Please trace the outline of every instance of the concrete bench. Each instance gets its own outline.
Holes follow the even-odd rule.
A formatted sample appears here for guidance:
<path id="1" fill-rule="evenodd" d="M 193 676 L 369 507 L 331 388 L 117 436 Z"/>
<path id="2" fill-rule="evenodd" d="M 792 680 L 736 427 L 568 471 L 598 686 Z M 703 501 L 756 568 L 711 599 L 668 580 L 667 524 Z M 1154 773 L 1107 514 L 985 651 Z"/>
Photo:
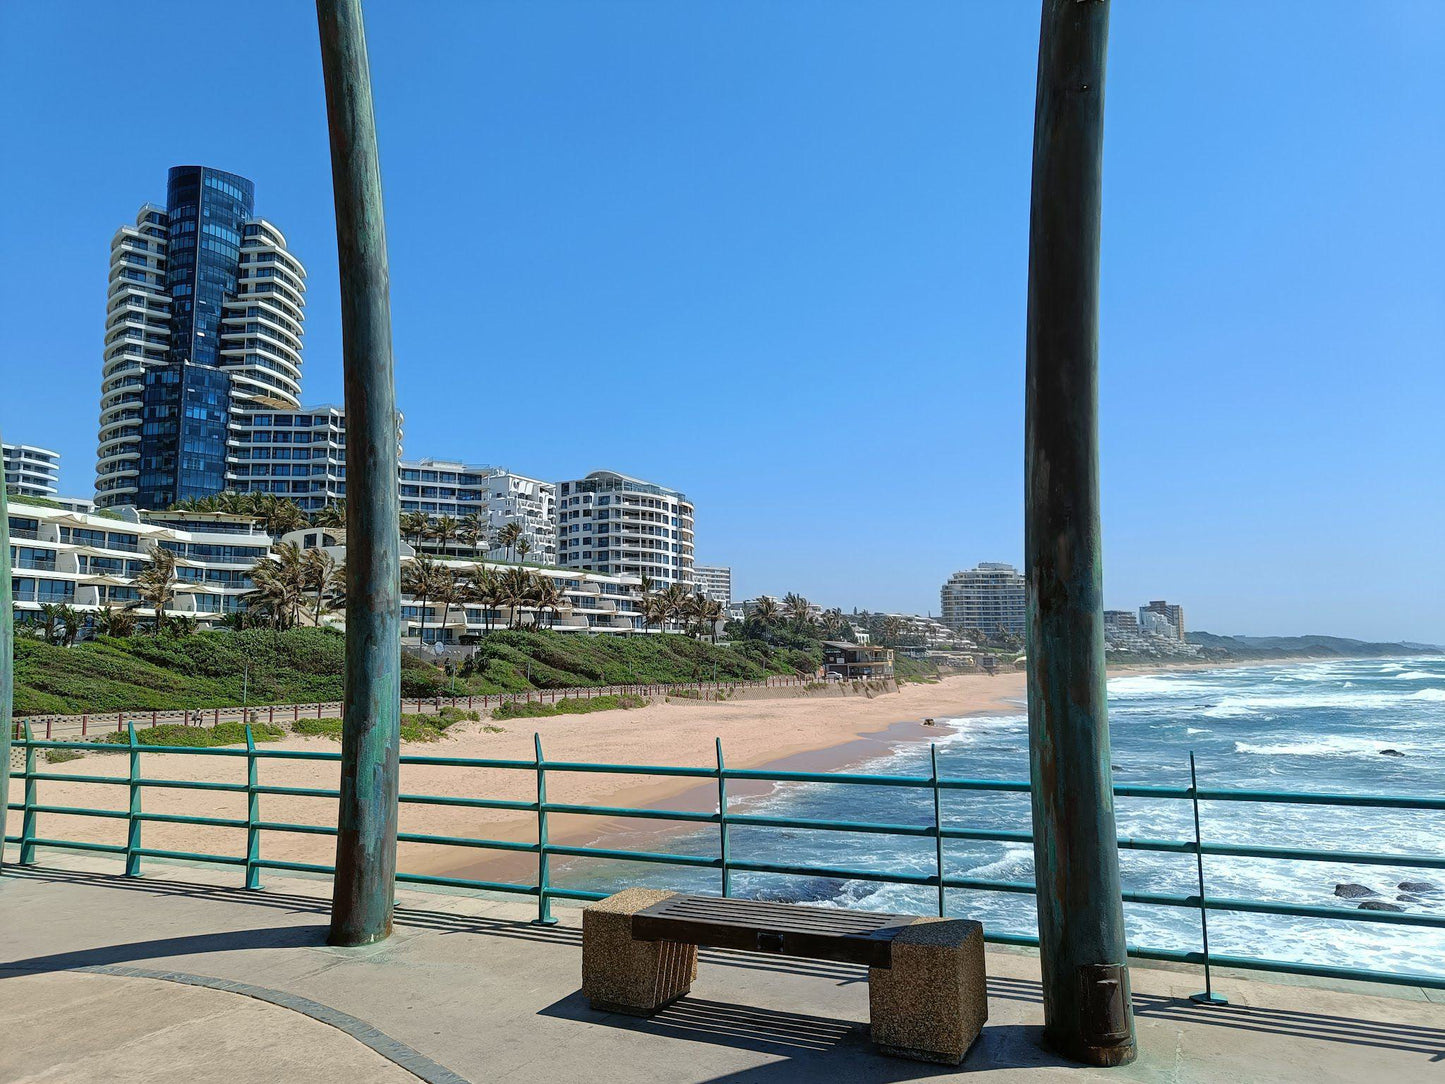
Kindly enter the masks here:
<path id="1" fill-rule="evenodd" d="M 583 991 L 594 1009 L 647 1016 L 688 993 L 696 973 L 698 946 L 705 946 L 868 965 L 872 1041 L 886 1054 L 945 1064 L 959 1064 L 987 1018 L 982 926 L 975 922 L 689 895 L 630 888 L 583 909 Z"/>

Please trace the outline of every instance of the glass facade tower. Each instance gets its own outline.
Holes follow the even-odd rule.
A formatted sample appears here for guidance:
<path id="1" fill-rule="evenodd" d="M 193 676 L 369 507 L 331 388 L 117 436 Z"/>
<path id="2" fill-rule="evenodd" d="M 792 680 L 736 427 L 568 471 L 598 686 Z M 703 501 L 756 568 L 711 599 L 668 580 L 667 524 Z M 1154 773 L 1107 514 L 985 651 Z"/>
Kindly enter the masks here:
<path id="1" fill-rule="evenodd" d="M 182 166 L 169 169 L 167 199 L 170 240 L 166 285 L 172 300 L 172 332 L 169 360 L 215 366 L 219 362 L 221 324 L 224 302 L 237 294 L 242 235 L 246 222 L 254 217 L 254 184 L 248 179 L 206 167 Z"/>

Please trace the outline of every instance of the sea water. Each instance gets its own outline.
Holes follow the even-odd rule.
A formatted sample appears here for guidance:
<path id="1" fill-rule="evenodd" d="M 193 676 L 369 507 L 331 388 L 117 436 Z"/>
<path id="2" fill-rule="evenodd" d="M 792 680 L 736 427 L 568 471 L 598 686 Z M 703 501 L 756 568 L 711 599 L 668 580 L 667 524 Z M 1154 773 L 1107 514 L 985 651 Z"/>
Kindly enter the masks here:
<path id="1" fill-rule="evenodd" d="M 1445 658 L 1327 661 L 1115 677 L 1107 685 L 1115 783 L 1189 786 L 1189 753 L 1195 754 L 1201 788 L 1445 797 Z M 1217 911 L 1209 912 L 1211 953 L 1445 976 L 1445 929 Z M 1201 802 L 1201 836 L 1209 842 L 1410 854 L 1445 855 L 1445 812 L 1230 802 Z M 1407 913 L 1445 915 L 1445 870 L 1308 861 L 1205 856 L 1207 895 L 1355 909 L 1361 900 L 1338 897 L 1337 884 L 1361 885 Z M 933 839 L 735 825 L 730 834 L 732 859 L 932 875 L 936 863 Z M 932 790 L 785 782 L 768 793 L 733 800 L 730 813 L 932 825 Z M 1028 780 L 1027 716 L 1016 714 L 946 720 L 936 743 L 941 776 L 989 780 Z M 937 888 L 740 872 L 731 877 L 734 895 L 924 914 L 937 912 Z M 579 859 L 558 869 L 558 884 L 609 891 L 632 884 L 717 892 L 717 871 Z M 1035 877 L 1032 844 L 949 840 L 944 861 L 946 875 L 1029 883 Z M 1027 793 L 943 791 L 942 818 L 948 827 L 1025 831 L 1031 826 Z M 1181 950 L 1200 949 L 1200 915 L 1191 908 L 1125 904 L 1127 934 L 1130 945 Z M 950 889 L 946 899 L 947 913 L 977 918 L 990 933 L 1037 934 L 1031 895 Z M 1198 891 L 1194 855 L 1120 850 L 1124 890 L 1189 895 Z M 1120 837 L 1193 840 L 1193 815 L 1188 801 L 1119 798 L 1116 813 Z M 849 771 L 926 777 L 929 744 L 911 742 Z M 666 850 L 715 857 L 719 830 L 711 827 L 670 838 Z M 1427 883 L 1431 888 L 1405 893 L 1400 882 Z"/>

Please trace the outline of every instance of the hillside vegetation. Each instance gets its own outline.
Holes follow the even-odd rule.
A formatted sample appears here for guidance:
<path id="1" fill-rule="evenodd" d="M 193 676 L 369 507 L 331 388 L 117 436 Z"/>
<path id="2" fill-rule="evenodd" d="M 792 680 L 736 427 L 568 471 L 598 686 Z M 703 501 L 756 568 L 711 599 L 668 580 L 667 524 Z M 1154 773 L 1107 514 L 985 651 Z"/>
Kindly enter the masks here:
<path id="1" fill-rule="evenodd" d="M 1434 645 L 1394 642 L 1369 642 L 1353 639 L 1320 635 L 1261 637 L 1219 635 L 1201 631 L 1188 633 L 1187 641 L 1200 645 L 1206 658 L 1231 659 L 1279 659 L 1305 657 L 1332 658 L 1397 657 L 1421 654 L 1439 654 L 1442 650 Z"/>
<path id="2" fill-rule="evenodd" d="M 232 706 L 242 704 L 243 682 L 247 704 L 336 701 L 343 696 L 344 639 L 340 634 L 325 629 L 253 630 L 182 635 L 103 637 L 67 648 L 24 637 L 15 639 L 15 714 L 24 716 L 143 709 L 166 710 Z M 460 695 L 608 684 L 661 684 L 701 680 L 745 680 L 812 669 L 817 664 L 807 652 L 749 641 L 738 647 L 720 647 L 679 635 L 622 638 L 584 636 L 527 630 L 495 632 L 479 645 L 474 664 L 465 665 L 453 679 L 431 663 L 403 654 L 402 695 L 407 698 L 445 695 L 453 689 Z"/>

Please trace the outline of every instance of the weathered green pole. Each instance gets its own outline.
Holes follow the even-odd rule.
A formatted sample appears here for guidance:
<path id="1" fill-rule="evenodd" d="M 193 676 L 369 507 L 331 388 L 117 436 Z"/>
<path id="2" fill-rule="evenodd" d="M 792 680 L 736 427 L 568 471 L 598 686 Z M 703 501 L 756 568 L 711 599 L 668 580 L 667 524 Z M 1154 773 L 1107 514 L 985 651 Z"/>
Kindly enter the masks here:
<path id="1" fill-rule="evenodd" d="M 1044 0 L 1038 69 L 1031 209 L 1027 331 L 1026 554 L 1028 588 L 1028 689 L 1032 799 L 1046 1044 L 1066 1056 L 1096 1066 L 1132 1062 L 1136 1051 L 1126 958 L 1106 710 L 1097 429 L 1097 336 L 1104 84 L 1109 7 L 1106 0 Z"/>
<path id="2" fill-rule="evenodd" d="M 7 495 L 2 472 L 0 472 L 0 722 L 3 726 L 3 734 L 0 738 L 0 868 L 4 862 L 4 843 L 11 776 L 13 684 L 13 607 Z"/>
<path id="3" fill-rule="evenodd" d="M 317 0 L 331 152 L 340 275 L 347 447 L 346 674 L 336 864 L 329 943 L 353 947 L 386 938 L 391 928 L 396 858 L 400 700 L 400 617 L 397 440 L 389 300 L 389 281 L 380 172 L 368 62 L 360 0 Z"/>

